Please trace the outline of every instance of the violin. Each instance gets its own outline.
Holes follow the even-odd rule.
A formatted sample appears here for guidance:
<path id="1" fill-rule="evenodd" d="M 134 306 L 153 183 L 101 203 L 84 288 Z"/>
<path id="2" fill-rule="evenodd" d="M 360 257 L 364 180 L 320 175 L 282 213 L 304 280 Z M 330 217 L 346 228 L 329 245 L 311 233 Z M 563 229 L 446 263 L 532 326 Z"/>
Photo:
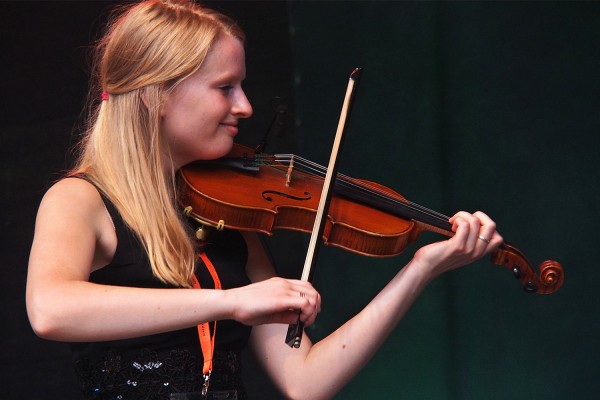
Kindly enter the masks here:
<path id="1" fill-rule="evenodd" d="M 260 232 L 271 236 L 277 228 L 307 232 L 312 231 L 326 168 L 292 154 L 275 155 L 254 154 L 252 149 L 236 144 L 227 156 L 217 160 L 193 162 L 179 171 L 181 186 L 179 200 L 185 214 L 202 224 L 196 235 L 202 240 L 206 227 Z M 454 234 L 448 217 L 409 201 L 395 191 L 377 183 L 336 174 L 322 238 L 325 244 L 370 257 L 390 257 L 398 255 L 424 231 L 430 231 L 450 237 Z M 526 256 L 512 244 L 505 242 L 491 256 L 490 261 L 511 271 L 528 293 L 549 294 L 556 292 L 564 283 L 563 267 L 556 261 L 548 260 L 540 263 L 537 274 Z"/>

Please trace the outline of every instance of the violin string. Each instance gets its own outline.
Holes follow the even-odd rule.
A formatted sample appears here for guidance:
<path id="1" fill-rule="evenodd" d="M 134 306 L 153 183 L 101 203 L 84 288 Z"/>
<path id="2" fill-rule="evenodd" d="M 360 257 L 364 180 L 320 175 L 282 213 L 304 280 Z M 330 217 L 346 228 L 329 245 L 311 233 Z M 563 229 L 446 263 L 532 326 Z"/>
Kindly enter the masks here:
<path id="1" fill-rule="evenodd" d="M 444 221 L 448 221 L 449 217 L 435 211 L 406 200 L 399 200 L 381 189 L 363 181 L 359 181 L 355 179 L 339 173 L 338 176 L 344 183 L 348 184 L 357 189 L 363 189 L 370 192 L 374 195 L 397 203 L 403 206 L 408 206 L 415 210 L 428 214 L 428 215 L 437 217 Z M 300 166 L 309 165 L 311 166 L 310 170 L 317 171 L 319 175 L 324 175 L 326 172 L 326 168 L 306 159 L 294 155 L 295 160 L 295 164 Z"/>
<path id="2" fill-rule="evenodd" d="M 445 222 L 448 220 L 448 217 L 434 211 L 421 206 L 417 204 L 397 199 L 393 197 L 389 194 L 376 187 L 364 182 L 355 180 L 355 179 L 342 174 L 338 174 L 338 179 L 347 185 L 357 190 L 368 193 L 377 198 L 389 201 L 398 206 L 415 210 L 440 219 Z M 296 156 L 287 154 L 289 155 L 279 155 L 275 158 L 280 162 L 288 162 L 293 156 L 294 160 L 294 165 L 305 171 L 310 171 L 318 176 L 324 176 L 326 172 L 326 168 L 309 160 Z"/>
<path id="3" fill-rule="evenodd" d="M 443 214 L 404 199 L 401 200 L 390 195 L 379 188 L 364 182 L 355 179 L 342 174 L 338 174 L 338 180 L 356 190 L 367 193 L 378 199 L 390 202 L 397 206 L 430 216 L 444 223 L 448 223 L 449 217 Z M 273 161 L 286 165 L 293 159 L 294 166 L 303 171 L 318 176 L 325 176 L 326 172 L 326 168 L 316 163 L 301 157 L 291 154 L 280 154 L 271 156 L 257 156 L 259 164 L 273 165 Z"/>

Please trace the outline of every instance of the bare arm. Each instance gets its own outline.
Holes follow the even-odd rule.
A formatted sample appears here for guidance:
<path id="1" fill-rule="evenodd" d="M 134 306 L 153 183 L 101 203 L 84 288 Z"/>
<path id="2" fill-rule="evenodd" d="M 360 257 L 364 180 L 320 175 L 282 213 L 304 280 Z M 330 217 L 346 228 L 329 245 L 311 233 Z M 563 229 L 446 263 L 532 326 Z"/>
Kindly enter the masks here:
<path id="1" fill-rule="evenodd" d="M 483 214 L 477 213 L 473 216 L 466 213 L 460 213 L 451 219 L 457 234 L 451 239 L 421 248 L 410 261 L 361 312 L 323 340 L 313 345 L 305 335 L 300 349 L 290 349 L 284 342 L 287 325 L 266 325 L 255 327 L 251 337 L 251 346 L 270 375 L 283 392 L 291 398 L 329 399 L 354 377 L 378 349 L 430 281 L 443 272 L 472 262 L 497 247 L 503 239 L 495 231 L 495 224 Z M 492 240 L 490 244 L 478 238 L 480 234 Z M 256 255 L 255 261 L 260 260 L 265 261 L 260 255 Z"/>
<path id="2" fill-rule="evenodd" d="M 37 216 L 35 234 L 30 257 L 27 287 L 27 307 L 32 326 L 38 335 L 50 339 L 74 341 L 86 341 L 118 339 L 155 333 L 192 326 L 200 321 L 223 317 L 228 313 L 225 304 L 219 300 L 223 293 L 207 290 L 201 292 L 183 289 L 166 290 L 130 288 L 93 284 L 88 281 L 90 272 L 109 262 L 116 248 L 116 236 L 109 216 L 96 189 L 88 183 L 80 179 L 67 179 L 58 183 L 49 190 L 42 201 Z M 210 304 L 223 304 L 221 308 L 206 306 Z"/>
<path id="3" fill-rule="evenodd" d="M 45 196 L 39 208 L 29 264 L 26 295 L 28 316 L 34 330 L 40 337 L 65 341 L 89 341 L 123 339 L 190 327 L 202 322 L 221 319 L 234 319 L 247 324 L 288 321 L 292 314 L 289 309 L 306 309 L 305 315 L 314 314 L 296 295 L 298 289 L 309 284 L 279 279 L 268 280 L 258 284 L 230 290 L 150 289 L 101 285 L 88 282 L 90 272 L 105 265 L 112 259 L 116 246 L 116 236 L 109 216 L 96 189 L 85 181 L 73 178 L 61 181 L 52 187 Z"/>

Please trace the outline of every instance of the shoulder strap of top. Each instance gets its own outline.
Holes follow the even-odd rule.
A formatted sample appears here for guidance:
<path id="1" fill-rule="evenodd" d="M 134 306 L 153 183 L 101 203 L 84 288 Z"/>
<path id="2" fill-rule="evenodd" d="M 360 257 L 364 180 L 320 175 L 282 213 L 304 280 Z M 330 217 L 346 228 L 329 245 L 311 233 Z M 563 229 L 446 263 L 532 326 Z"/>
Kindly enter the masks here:
<path id="1" fill-rule="evenodd" d="M 119 222 L 116 221 L 121 221 L 120 215 L 113 203 L 111 202 L 101 188 L 100 188 L 84 173 L 78 173 L 68 176 L 71 178 L 78 178 L 86 181 L 96 188 L 100 196 L 111 219 L 114 227 L 116 228 L 115 224 Z"/>

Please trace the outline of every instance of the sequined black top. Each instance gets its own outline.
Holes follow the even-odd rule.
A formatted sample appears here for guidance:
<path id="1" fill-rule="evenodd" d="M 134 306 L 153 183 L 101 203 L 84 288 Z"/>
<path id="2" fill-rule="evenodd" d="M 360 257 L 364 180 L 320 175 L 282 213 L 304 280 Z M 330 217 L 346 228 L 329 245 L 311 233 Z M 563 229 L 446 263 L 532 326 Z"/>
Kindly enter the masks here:
<path id="1" fill-rule="evenodd" d="M 202 385 L 202 366 L 203 358 L 198 338 L 197 327 L 125 340 L 86 343 L 71 343 L 72 359 L 85 399 L 97 399 L 147 400 L 169 399 L 170 393 L 200 392 Z M 111 202 L 102 196 L 115 226 L 118 243 L 114 257 L 110 264 L 92 273 L 90 277 L 91 282 L 110 285 L 151 288 L 174 288 L 161 282 L 153 276 L 147 256 L 136 236 L 127 227 Z M 218 321 L 210 390 L 237 390 L 239 399 L 245 398 L 241 377 L 240 352 L 247 342 L 251 328 L 234 321 Z M 206 254 L 217 270 L 223 289 L 242 286 L 250 283 L 245 271 L 247 252 L 245 242 L 238 231 L 224 231 L 214 235 L 205 248 Z M 202 288 L 214 288 L 214 283 L 205 266 L 200 261 L 195 272 Z M 115 320 L 110 323 L 118 324 L 122 322 Z"/>

